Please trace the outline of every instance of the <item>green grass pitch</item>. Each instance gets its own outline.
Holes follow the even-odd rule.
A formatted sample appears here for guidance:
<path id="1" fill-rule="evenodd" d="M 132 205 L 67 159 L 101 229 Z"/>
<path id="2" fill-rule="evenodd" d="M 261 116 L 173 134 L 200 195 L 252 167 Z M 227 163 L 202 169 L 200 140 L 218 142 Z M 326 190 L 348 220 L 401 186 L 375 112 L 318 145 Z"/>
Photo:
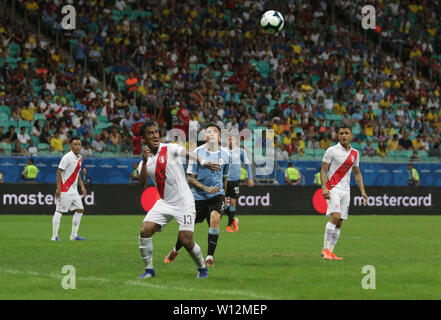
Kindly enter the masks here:
<path id="1" fill-rule="evenodd" d="M 209 268 L 209 279 L 196 279 L 196 266 L 183 248 L 174 263 L 164 264 L 163 259 L 175 243 L 177 232 L 177 222 L 170 223 L 164 231 L 154 236 L 154 263 L 156 278 L 141 280 L 136 279 L 143 271 L 138 246 L 138 233 L 143 216 L 83 216 L 79 234 L 87 237 L 87 241 L 69 242 L 72 215 L 63 216 L 59 234 L 63 241 L 59 243 L 50 241 L 52 215 L 0 215 L 0 299 L 194 299 L 198 300 L 213 299 L 435 299 L 441 299 L 441 242 L 440 231 L 441 216 L 351 216 L 343 225 L 341 237 L 335 251 L 345 261 L 323 261 L 320 256 L 326 219 L 322 216 L 240 216 L 240 230 L 236 233 L 225 233 L 226 218 L 222 220 L 221 232 L 215 258 L 215 266 Z M 76 289 L 66 290 L 62 288 L 62 268 L 66 265 L 74 265 L 76 273 Z M 362 286 L 362 267 L 369 264 L 375 267 L 376 289 L 365 290 Z M 205 223 L 196 225 L 195 239 L 206 256 L 208 227 Z"/>

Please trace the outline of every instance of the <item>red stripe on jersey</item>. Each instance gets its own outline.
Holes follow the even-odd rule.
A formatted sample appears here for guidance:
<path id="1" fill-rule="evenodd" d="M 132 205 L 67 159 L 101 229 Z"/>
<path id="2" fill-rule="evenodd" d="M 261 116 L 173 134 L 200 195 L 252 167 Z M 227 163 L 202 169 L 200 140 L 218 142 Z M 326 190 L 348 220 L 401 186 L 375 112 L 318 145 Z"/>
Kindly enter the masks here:
<path id="1" fill-rule="evenodd" d="M 357 151 L 353 149 L 349 155 L 342 165 L 341 165 L 329 180 L 328 180 L 326 185 L 328 190 L 330 190 L 338 184 L 352 167 L 354 165 L 356 157 L 357 157 Z"/>
<path id="2" fill-rule="evenodd" d="M 164 193 L 166 176 L 167 154 L 167 147 L 163 147 L 160 151 L 159 155 L 157 159 L 155 171 L 155 176 L 157 188 L 159 192 L 161 199 L 165 198 L 164 197 Z"/>
<path id="3" fill-rule="evenodd" d="M 80 168 L 81 168 L 82 158 L 78 161 L 78 162 L 76 167 L 74 171 L 68 179 L 63 183 L 63 181 L 61 181 L 61 192 L 67 192 L 75 181 L 76 181 Z"/>

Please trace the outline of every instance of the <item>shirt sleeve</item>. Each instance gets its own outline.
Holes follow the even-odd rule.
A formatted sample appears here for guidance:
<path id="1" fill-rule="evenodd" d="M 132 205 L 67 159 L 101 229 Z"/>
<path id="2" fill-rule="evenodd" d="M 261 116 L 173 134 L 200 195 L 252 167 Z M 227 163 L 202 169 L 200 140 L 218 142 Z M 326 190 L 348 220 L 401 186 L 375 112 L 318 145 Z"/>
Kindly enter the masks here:
<path id="1" fill-rule="evenodd" d="M 166 146 L 168 147 L 170 151 L 172 156 L 176 158 L 180 156 L 183 151 L 185 150 L 185 148 L 176 143 L 171 143 Z"/>
<path id="2" fill-rule="evenodd" d="M 140 176 L 141 172 L 142 164 L 143 160 L 141 160 L 138 165 L 137 171 Z"/>
<path id="3" fill-rule="evenodd" d="M 330 164 L 332 161 L 332 152 L 330 148 L 329 148 L 325 151 L 322 161 L 323 162 Z"/>
<path id="4" fill-rule="evenodd" d="M 65 170 L 68 164 L 67 157 L 68 156 L 63 156 L 63 158 L 62 158 L 58 167 L 59 169 L 64 170 Z"/>
<path id="5" fill-rule="evenodd" d="M 195 161 L 194 160 L 190 160 L 187 169 L 187 174 L 192 174 L 197 175 L 198 169 L 199 164 Z M 199 155 L 199 153 L 197 149 L 195 152 L 196 155 Z"/>
<path id="6" fill-rule="evenodd" d="M 354 167 L 359 167 L 359 163 L 360 159 L 358 158 L 360 158 L 359 153 L 357 150 L 357 156 L 354 163 Z"/>

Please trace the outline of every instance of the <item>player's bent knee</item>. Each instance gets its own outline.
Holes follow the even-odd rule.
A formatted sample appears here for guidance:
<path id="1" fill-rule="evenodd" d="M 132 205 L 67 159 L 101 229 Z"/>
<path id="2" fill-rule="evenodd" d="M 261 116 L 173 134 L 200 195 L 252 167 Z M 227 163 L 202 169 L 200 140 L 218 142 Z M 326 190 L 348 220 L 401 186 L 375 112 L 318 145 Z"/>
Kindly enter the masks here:
<path id="1" fill-rule="evenodd" d="M 192 232 L 188 231 L 181 231 L 178 236 L 179 240 L 184 247 L 188 250 L 190 250 L 194 247 L 193 234 Z"/>
<path id="2" fill-rule="evenodd" d="M 140 230 L 140 236 L 143 238 L 148 238 L 152 237 L 154 233 L 160 229 L 160 226 L 154 223 L 148 222 L 144 222 Z"/>

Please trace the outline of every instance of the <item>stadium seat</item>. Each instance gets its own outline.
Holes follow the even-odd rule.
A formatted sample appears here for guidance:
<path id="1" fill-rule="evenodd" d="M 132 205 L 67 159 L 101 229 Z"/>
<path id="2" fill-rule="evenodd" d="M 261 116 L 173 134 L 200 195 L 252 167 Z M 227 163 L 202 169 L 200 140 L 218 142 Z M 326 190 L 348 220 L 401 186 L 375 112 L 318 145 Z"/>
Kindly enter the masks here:
<path id="1" fill-rule="evenodd" d="M 7 122 L 9 118 L 8 114 L 6 113 L 1 112 L 0 115 L 0 124 L 3 125 L 3 123 Z"/>
<path id="2" fill-rule="evenodd" d="M 10 117 L 12 112 L 10 107 L 6 105 L 2 105 L 1 107 L 0 105 L 0 112 L 3 113 L 7 114 L 8 116 L 9 117 Z"/>
<path id="3" fill-rule="evenodd" d="M 40 151 L 48 151 L 50 149 L 50 145 L 45 143 L 38 143 L 37 147 L 39 150 Z"/>

